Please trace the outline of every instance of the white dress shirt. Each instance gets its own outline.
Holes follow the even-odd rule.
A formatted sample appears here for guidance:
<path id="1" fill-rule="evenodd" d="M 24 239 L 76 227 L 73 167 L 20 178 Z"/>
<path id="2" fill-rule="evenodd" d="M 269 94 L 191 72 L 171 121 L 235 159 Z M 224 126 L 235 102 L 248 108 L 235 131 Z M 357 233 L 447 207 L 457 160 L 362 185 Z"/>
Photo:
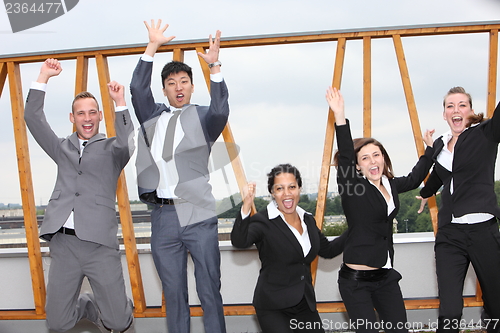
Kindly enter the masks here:
<path id="1" fill-rule="evenodd" d="M 386 199 L 387 207 L 387 216 L 389 216 L 395 208 L 395 206 L 392 194 L 391 186 L 388 178 L 384 175 L 382 175 L 381 180 L 382 184 L 386 189 L 389 195 L 389 199 Z M 381 268 L 389 269 L 392 268 L 392 264 L 391 264 L 389 252 L 388 253 L 387 260 L 385 265 Z M 369 182 L 381 193 L 385 200 L 385 197 L 380 188 L 376 186 L 368 179 Z"/>
<path id="2" fill-rule="evenodd" d="M 287 222 L 282 212 L 278 210 L 274 201 L 272 201 L 267 205 L 268 217 L 270 219 L 274 219 L 279 216 L 285 221 L 286 225 L 292 232 L 301 246 L 303 252 L 304 258 L 308 254 L 311 248 L 311 244 L 308 232 L 307 226 L 304 221 L 304 216 L 307 212 L 299 206 L 296 207 L 296 211 L 301 221 L 301 224 L 303 231 L 300 235 L 299 231 Z M 249 216 L 250 213 L 245 214 L 241 210 L 242 220 Z"/>
<path id="3" fill-rule="evenodd" d="M 164 161 L 163 154 L 164 145 L 168 124 L 170 119 L 173 115 L 173 111 L 182 110 L 170 106 L 170 112 L 163 111 L 156 123 L 155 132 L 151 146 L 151 153 L 158 167 L 160 178 L 156 191 L 159 198 L 170 198 L 174 199 L 178 198 L 174 192 L 179 180 L 179 176 L 175 164 L 175 154 L 173 154 L 172 159 L 168 161 Z M 184 136 L 184 132 L 180 121 L 182 113 L 177 119 L 174 136 L 173 151 L 175 151 Z M 223 78 L 222 74 L 220 72 L 215 74 L 210 74 L 211 81 L 216 82 L 222 82 Z M 144 53 L 141 58 L 143 61 L 152 62 L 154 58 Z"/>

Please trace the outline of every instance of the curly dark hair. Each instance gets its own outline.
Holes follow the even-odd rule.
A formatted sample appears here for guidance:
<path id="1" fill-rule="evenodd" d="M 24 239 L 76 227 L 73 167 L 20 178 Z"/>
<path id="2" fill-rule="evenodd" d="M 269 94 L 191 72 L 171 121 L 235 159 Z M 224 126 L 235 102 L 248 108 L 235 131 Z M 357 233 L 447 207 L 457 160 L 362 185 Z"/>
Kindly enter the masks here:
<path id="1" fill-rule="evenodd" d="M 286 163 L 287 164 L 280 164 L 275 167 L 267 174 L 268 180 L 268 189 L 269 193 L 272 193 L 273 185 L 274 187 L 275 177 L 283 173 L 289 173 L 294 175 L 296 179 L 297 183 L 300 189 L 302 186 L 302 181 L 300 173 L 298 169 L 290 164 Z"/>

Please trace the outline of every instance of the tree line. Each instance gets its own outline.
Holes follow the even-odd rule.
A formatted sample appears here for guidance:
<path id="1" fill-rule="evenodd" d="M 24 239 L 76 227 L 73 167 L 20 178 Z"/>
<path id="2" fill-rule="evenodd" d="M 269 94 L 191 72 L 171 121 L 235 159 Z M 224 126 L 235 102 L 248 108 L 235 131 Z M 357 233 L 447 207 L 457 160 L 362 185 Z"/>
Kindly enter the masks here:
<path id="1" fill-rule="evenodd" d="M 414 190 L 399 194 L 400 208 L 396 217 L 397 223 L 397 233 L 414 232 L 428 232 L 433 231 L 432 222 L 427 204 L 422 214 L 418 214 L 418 210 L 420 206 L 420 200 L 416 199 L 419 194 L 420 188 Z M 237 212 L 241 210 L 241 200 L 239 194 L 235 194 L 230 198 L 226 198 L 218 205 L 229 205 L 231 208 L 218 215 L 221 218 L 236 218 Z M 335 198 L 326 198 L 325 216 L 336 215 L 344 215 L 340 196 L 335 196 Z M 311 214 L 315 215 L 316 211 L 317 200 L 310 200 L 307 195 L 301 195 L 299 206 Z M 346 223 L 328 226 L 324 225 L 323 232 L 328 236 L 339 235 L 348 228 Z M 255 204 L 257 211 L 266 207 L 269 202 L 261 198 L 255 198 Z M 500 180 L 495 181 L 494 189 L 497 196 L 497 202 L 500 206 Z M 440 205 L 441 195 L 436 196 L 438 208 Z M 231 200 L 238 202 L 240 203 L 236 205 L 230 205 Z"/>

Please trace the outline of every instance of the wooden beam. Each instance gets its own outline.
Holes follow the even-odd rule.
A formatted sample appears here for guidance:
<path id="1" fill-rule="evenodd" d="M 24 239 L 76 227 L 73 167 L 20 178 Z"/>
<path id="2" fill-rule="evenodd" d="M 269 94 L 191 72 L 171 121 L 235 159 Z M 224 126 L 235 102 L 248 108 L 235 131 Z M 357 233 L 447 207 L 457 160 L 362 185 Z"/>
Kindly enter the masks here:
<path id="1" fill-rule="evenodd" d="M 0 310 L 0 320 L 27 320 L 44 319 L 46 315 L 38 315 L 34 310 Z M 439 298 L 426 298 L 424 299 L 408 299 L 404 300 L 406 310 L 433 309 L 439 308 Z M 248 304 L 240 305 L 228 305 L 224 306 L 224 316 L 247 316 L 256 314 L 253 306 Z M 346 312 L 343 302 L 318 302 L 317 307 L 319 313 L 339 313 Z M 133 315 L 138 318 L 152 318 L 165 317 L 165 313 L 161 307 L 151 307 L 140 313 L 136 312 Z M 483 306 L 483 302 L 475 300 L 475 297 L 463 297 L 464 307 L 479 307 Z M 204 315 L 201 306 L 190 306 L 190 316 L 197 317 Z"/>
<path id="2" fill-rule="evenodd" d="M 412 126 L 412 130 L 418 156 L 423 155 L 425 151 L 421 129 L 414 97 L 403 48 L 401 37 L 400 35 L 394 35 L 393 39 L 401 77 L 411 124 Z M 431 197 L 428 201 L 428 205 L 433 226 L 434 232 L 436 235 L 437 229 L 437 206 L 435 197 Z"/>
<path id="3" fill-rule="evenodd" d="M 6 81 L 7 75 L 7 63 L 0 63 L 0 96 L 2 95 L 3 89 L 4 86 Z"/>
<path id="4" fill-rule="evenodd" d="M 324 218 L 330 173 L 332 162 L 333 149 L 335 132 L 335 118 L 333 112 L 328 108 L 327 128 L 326 126 L 325 140 L 321 167 L 315 218 L 318 228 L 322 230 Z M 344 63 L 346 43 L 346 39 L 343 38 L 338 40 L 336 54 L 333 77 L 332 82 L 332 86 L 340 89 Z M 315 282 L 318 263 L 318 257 L 311 264 L 311 270 L 313 285 Z"/>
<path id="5" fill-rule="evenodd" d="M 497 102 L 496 97 L 497 84 L 498 62 L 498 29 L 490 30 L 489 55 L 489 60 L 488 81 L 487 104 L 487 108 L 486 117 L 491 118 Z"/>
<path id="6" fill-rule="evenodd" d="M 372 114 L 371 110 L 372 104 L 372 98 L 371 91 L 372 87 L 371 70 L 371 37 L 364 37 L 363 40 L 363 137 L 371 137 L 372 120 L 371 118 Z"/>
<path id="7" fill-rule="evenodd" d="M 184 50 L 181 48 L 177 47 L 172 50 L 173 52 L 173 60 L 176 61 L 184 62 Z"/>
<path id="8" fill-rule="evenodd" d="M 87 91 L 88 79 L 88 57 L 86 57 L 81 55 L 76 58 L 76 76 L 75 83 L 75 96 L 82 92 Z M 73 132 L 77 131 L 76 130 L 76 124 L 73 124 Z"/>
<path id="9" fill-rule="evenodd" d="M 343 31 L 345 30 L 275 35 L 269 37 L 251 36 L 238 38 L 224 39 L 221 40 L 221 48 L 275 45 L 305 43 L 328 42 L 342 39 L 351 40 L 360 40 L 365 37 L 378 38 L 392 38 L 393 35 L 398 35 L 403 37 L 416 36 L 432 36 L 454 34 L 488 33 L 492 30 L 500 30 L 500 23 L 495 22 L 491 24 L 487 23 L 469 25 L 439 26 L 416 26 L 393 28 L 383 28 L 370 30 L 354 31 Z M 121 47 L 111 48 L 106 49 L 102 48 L 97 49 L 92 48 L 76 51 L 51 51 L 50 56 L 61 60 L 75 59 L 79 56 L 93 57 L 98 53 L 104 56 L 118 56 L 140 54 L 144 53 L 145 45 L 125 45 Z M 157 52 L 180 52 L 196 50 L 196 48 L 206 46 L 206 41 L 182 41 L 164 45 L 159 48 Z M 49 55 L 49 54 L 38 53 L 25 56 L 20 56 L 14 55 L 8 60 L 20 63 L 37 62 L 44 61 Z M 0 57 L 0 61 L 4 60 Z"/>
<path id="10" fill-rule="evenodd" d="M 124 171 L 122 169 L 117 185 L 117 199 L 125 249 L 131 286 L 135 310 L 138 314 L 142 312 L 146 309 L 145 297 L 136 243 L 132 217 L 130 206 L 128 193 Z M 97 55 L 96 60 L 100 89 L 106 124 L 106 128 L 108 137 L 116 136 L 116 132 L 114 127 L 115 113 L 114 103 L 111 98 L 108 91 L 107 83 L 111 81 L 108 66 L 107 58 L 101 55 Z"/>
<path id="11" fill-rule="evenodd" d="M 89 58 L 82 55 L 81 55 L 76 58 L 76 68 L 75 91 L 75 96 L 80 93 L 86 91 L 87 91 L 88 81 L 88 68 L 89 70 L 88 62 Z"/>
<path id="12" fill-rule="evenodd" d="M 24 118 L 24 109 L 22 87 L 22 82 L 20 72 L 20 64 L 8 61 L 7 66 L 8 72 L 13 123 L 20 184 L 23 211 L 29 261 L 35 309 L 36 315 L 43 315 L 45 312 L 45 305 L 46 293 L 41 255 L 35 204 L 27 134 Z"/>
<path id="13" fill-rule="evenodd" d="M 210 92 L 210 70 L 206 62 L 199 56 L 198 57 L 199 63 L 202 70 L 202 71 L 205 81 L 207 87 L 209 92 Z M 200 47 L 196 49 L 196 52 L 205 53 L 205 49 L 206 48 Z"/>
<path id="14" fill-rule="evenodd" d="M 242 198 L 243 200 L 243 187 L 247 185 L 247 181 L 244 170 L 243 165 L 239 156 L 239 152 L 229 123 L 228 121 L 222 133 L 222 136 L 224 140 L 229 158 L 231 162 L 232 167 L 239 189 Z M 202 58 L 198 56 L 199 61 L 205 80 L 209 93 L 210 91 L 210 70 L 206 62 Z M 251 214 L 252 215 L 256 213 L 255 203 L 252 203 Z M 198 52 L 205 53 L 205 48 L 200 47 L 195 50 Z"/>
<path id="15" fill-rule="evenodd" d="M 412 88 L 403 48 L 401 38 L 402 37 L 398 35 L 394 35 L 393 38 L 396 54 L 403 86 L 404 91 L 412 129 L 414 139 L 418 156 L 420 156 L 425 152 L 421 129 Z"/>

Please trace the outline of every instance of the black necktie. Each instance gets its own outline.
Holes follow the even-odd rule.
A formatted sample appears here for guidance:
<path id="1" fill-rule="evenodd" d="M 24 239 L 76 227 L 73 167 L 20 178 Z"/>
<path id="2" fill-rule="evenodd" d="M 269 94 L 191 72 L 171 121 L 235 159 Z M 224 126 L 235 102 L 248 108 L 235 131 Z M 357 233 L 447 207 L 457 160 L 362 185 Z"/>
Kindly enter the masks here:
<path id="1" fill-rule="evenodd" d="M 85 147 L 88 141 L 84 141 L 83 143 L 82 141 L 82 146 Z M 83 151 L 82 151 L 81 151 L 79 160 L 79 164 L 81 162 L 81 158 Z M 83 150 L 83 148 L 81 149 Z"/>
<path id="2" fill-rule="evenodd" d="M 169 120 L 167 127 L 166 135 L 164 143 L 162 158 L 167 162 L 171 160 L 173 156 L 173 150 L 174 140 L 175 128 L 177 123 L 177 119 L 179 116 L 181 112 L 181 110 L 175 110 L 177 111 L 173 111 L 173 114 Z"/>

